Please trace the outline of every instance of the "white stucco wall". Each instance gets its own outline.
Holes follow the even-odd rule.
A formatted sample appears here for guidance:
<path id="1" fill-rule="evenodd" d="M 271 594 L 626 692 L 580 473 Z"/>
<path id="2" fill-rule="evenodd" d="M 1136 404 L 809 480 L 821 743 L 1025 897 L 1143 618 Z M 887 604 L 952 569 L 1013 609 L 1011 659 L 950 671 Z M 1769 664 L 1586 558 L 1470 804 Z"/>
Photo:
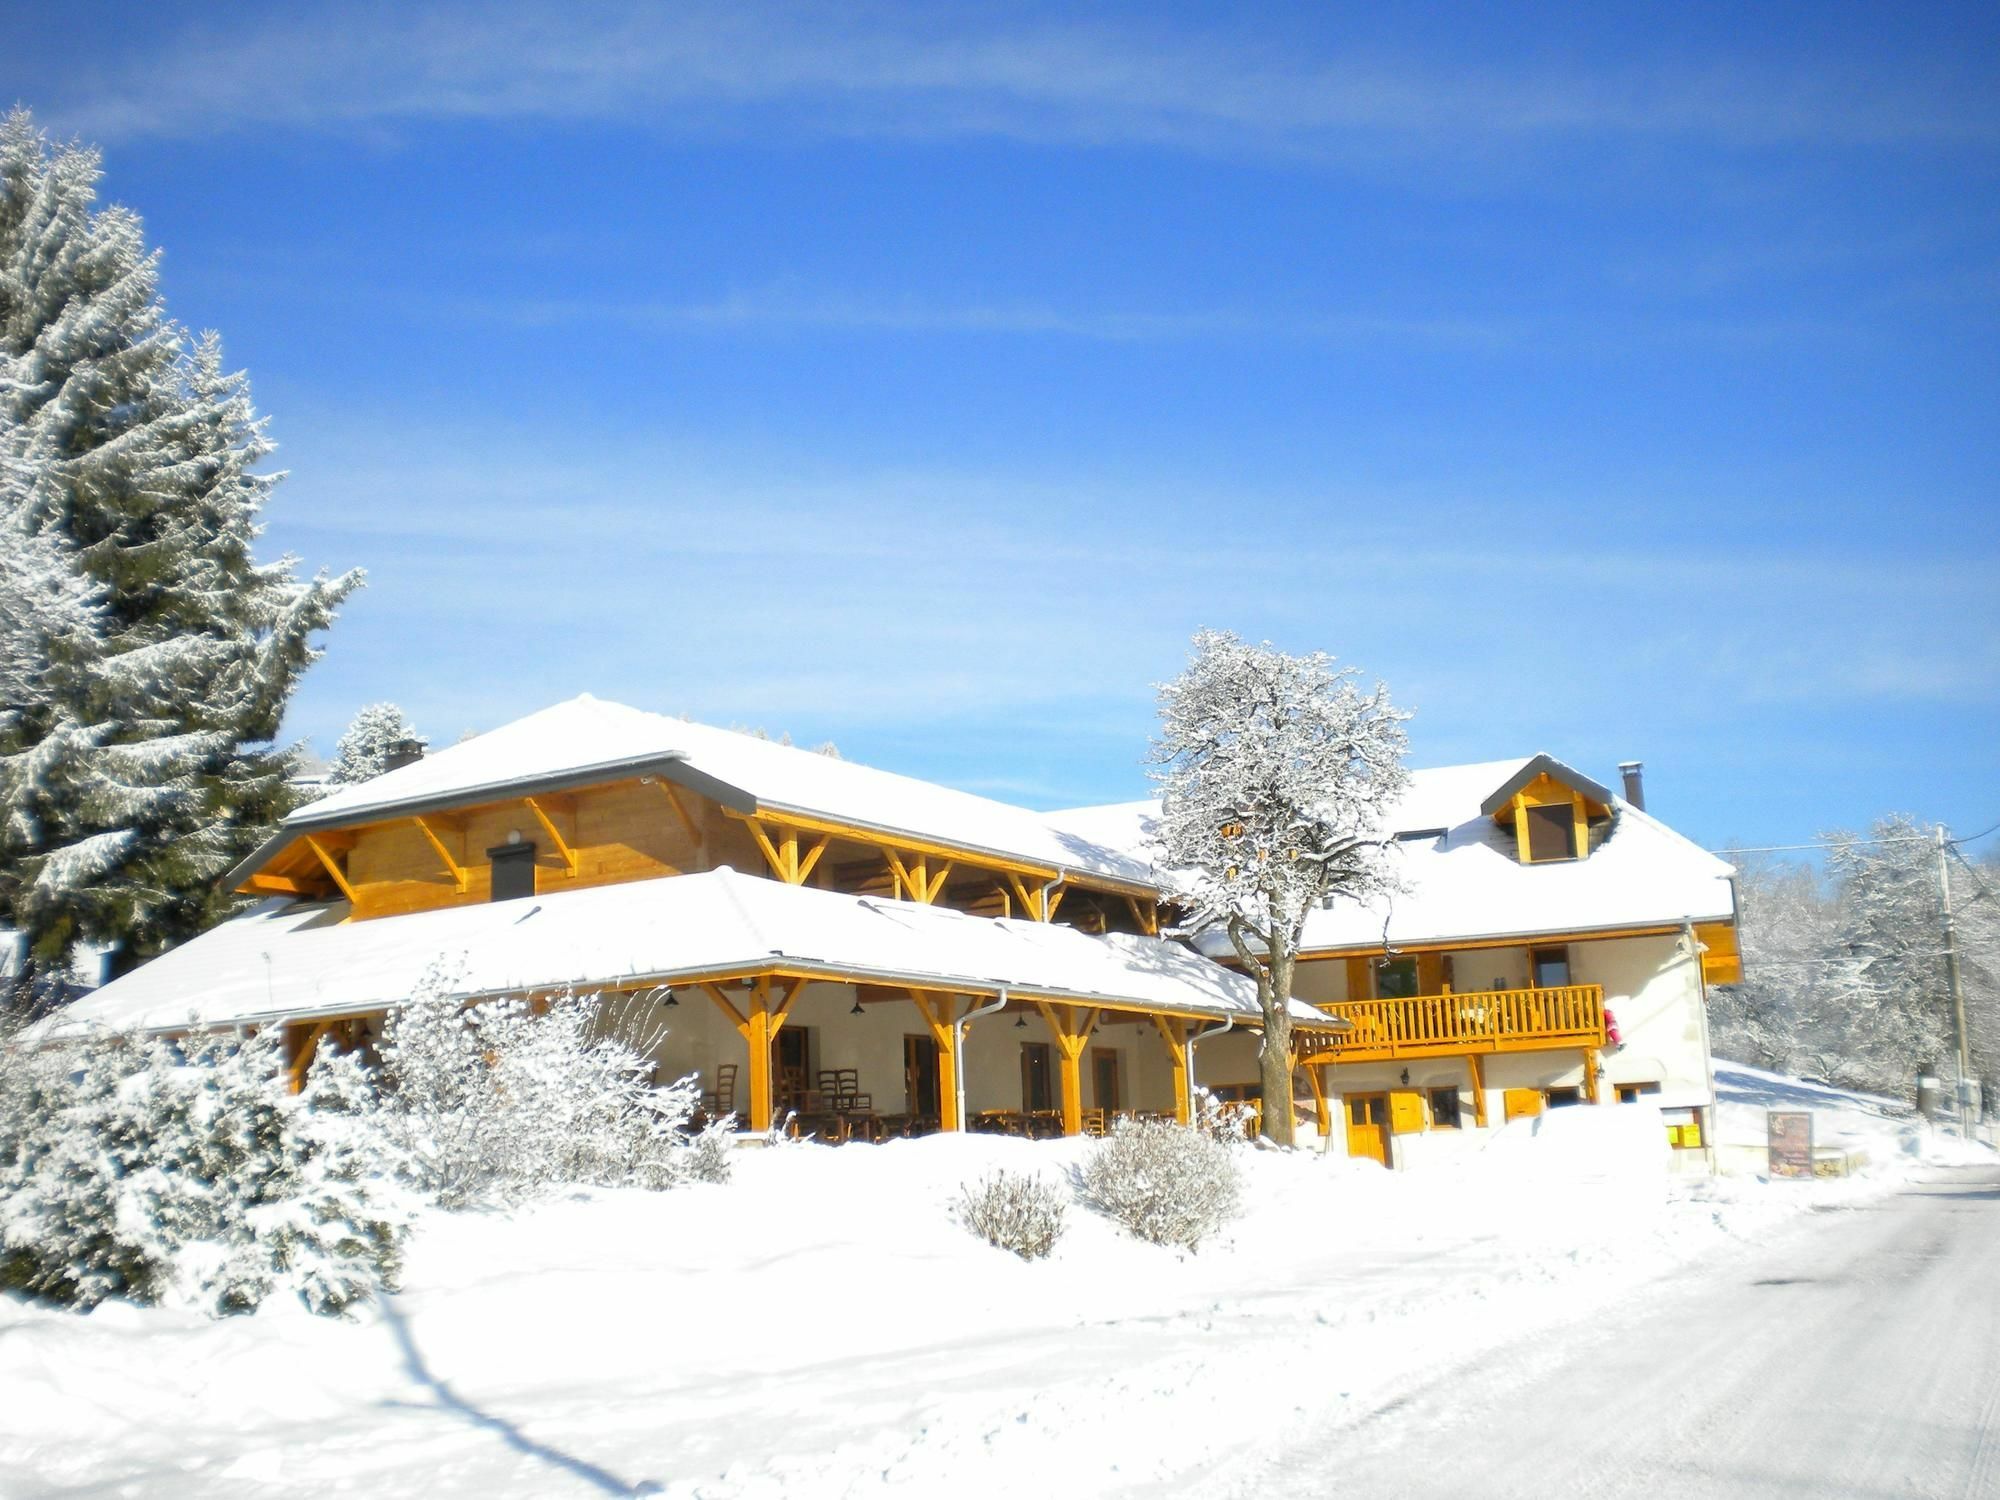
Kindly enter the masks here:
<path id="1" fill-rule="evenodd" d="M 904 1076 L 904 1037 L 931 1035 L 914 1003 L 871 1001 L 854 1015 L 855 990 L 847 984 L 808 983 L 789 1013 L 784 1030 L 808 1036 L 808 1068 L 815 1081 L 821 1070 L 853 1067 L 877 1114 L 901 1114 L 908 1109 Z M 682 987 L 672 1008 L 621 1003 L 616 1029 L 631 1039 L 644 1038 L 664 1023 L 667 1033 L 652 1049 L 662 1081 L 698 1073 L 705 1089 L 715 1086 L 718 1065 L 737 1065 L 736 1106 L 739 1115 L 748 1108 L 748 1068 L 744 1040 L 704 990 Z M 1060 1060 L 1047 1025 L 1038 1012 L 1016 1010 L 967 1023 L 963 1054 L 967 1111 L 1023 1108 L 1021 1049 L 1024 1042 L 1050 1045 L 1051 1107 L 1060 1107 Z M 1109 1020 L 1094 1031 L 1081 1060 L 1084 1108 L 1107 1107 L 1097 1096 L 1092 1051 L 1108 1049 L 1118 1056 L 1122 1109 L 1172 1111 L 1174 1104 L 1170 1055 L 1153 1024 Z M 733 987 L 724 991 L 740 1008 L 745 993 Z M 937 1105 L 928 1101 L 923 1112 L 934 1113 Z"/>

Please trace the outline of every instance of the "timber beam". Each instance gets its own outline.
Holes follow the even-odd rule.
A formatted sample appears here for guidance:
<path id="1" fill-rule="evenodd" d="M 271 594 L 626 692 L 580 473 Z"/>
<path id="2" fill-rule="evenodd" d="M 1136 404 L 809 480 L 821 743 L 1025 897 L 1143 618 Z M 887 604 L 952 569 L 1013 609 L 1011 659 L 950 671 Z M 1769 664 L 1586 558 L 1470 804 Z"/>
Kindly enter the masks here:
<path id="1" fill-rule="evenodd" d="M 889 846 L 883 850 L 900 898 L 924 905 L 934 904 L 952 868 L 951 861 L 940 861 L 935 873 L 931 871 L 929 855 L 918 851 L 905 859 L 898 849 Z"/>
<path id="2" fill-rule="evenodd" d="M 321 836 L 307 835 L 304 842 L 343 895 L 352 904 L 356 904 L 357 898 L 353 887 Z"/>
<path id="3" fill-rule="evenodd" d="M 806 981 L 802 979 L 775 982 L 766 975 L 755 979 L 741 1009 L 730 999 L 719 984 L 707 983 L 700 985 L 745 1040 L 749 1078 L 749 1105 L 746 1123 L 753 1132 L 769 1132 L 773 1123 L 773 1092 L 772 1047 Z"/>
<path id="4" fill-rule="evenodd" d="M 541 794 L 535 797 L 527 797 L 522 800 L 548 836 L 555 851 L 563 862 L 567 875 L 572 878 L 578 876 L 579 860 L 576 851 L 563 836 L 550 814 L 550 810 L 562 812 L 571 818 L 574 831 L 575 803 L 573 799 L 554 794 Z"/>
<path id="5" fill-rule="evenodd" d="M 676 787 L 671 782 L 656 778 L 642 778 L 649 784 L 656 786 L 665 796 L 696 849 L 701 850 L 705 845 L 705 837 L 699 824 L 693 816 Z"/>
<path id="6" fill-rule="evenodd" d="M 462 856 L 456 857 L 440 835 L 439 829 L 458 836 L 462 850 L 463 840 L 463 827 L 433 816 L 414 816 L 412 820 L 439 858 L 459 894 L 465 894 L 469 887 L 469 869 L 462 861 Z"/>
<path id="7" fill-rule="evenodd" d="M 1079 1135 L 1082 1131 L 1081 1056 L 1102 1014 L 1097 1008 L 1038 1001 L 1038 1007 L 1057 1046 L 1061 1080 L 1063 1127 L 1066 1135 Z"/>
<path id="8" fill-rule="evenodd" d="M 1177 1018 L 1154 1014 L 1150 1017 L 1170 1053 L 1176 1121 L 1184 1126 L 1192 1121 L 1192 1075 L 1187 1023 Z"/>
<path id="9" fill-rule="evenodd" d="M 768 827 L 762 820 L 752 817 L 744 820 L 776 878 L 786 884 L 803 885 L 816 867 L 829 842 L 829 836 L 822 836 L 801 854 L 799 830 L 788 826 Z"/>

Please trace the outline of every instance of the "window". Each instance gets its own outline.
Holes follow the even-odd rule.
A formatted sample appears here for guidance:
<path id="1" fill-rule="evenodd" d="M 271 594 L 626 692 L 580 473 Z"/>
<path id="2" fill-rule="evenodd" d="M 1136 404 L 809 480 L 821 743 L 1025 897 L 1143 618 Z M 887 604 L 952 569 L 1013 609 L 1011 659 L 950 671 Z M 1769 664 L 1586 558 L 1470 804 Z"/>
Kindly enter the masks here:
<path id="1" fill-rule="evenodd" d="M 1375 970 L 1376 999 L 1410 998 L 1419 994 L 1416 956 L 1403 956 L 1377 963 Z"/>
<path id="2" fill-rule="evenodd" d="M 1429 1101 L 1433 1129 L 1459 1129 L 1461 1125 L 1460 1098 L 1456 1087 L 1433 1088 L 1429 1092 Z"/>
<path id="3" fill-rule="evenodd" d="M 1562 946 L 1535 948 L 1531 950 L 1532 985 L 1537 988 L 1557 988 L 1572 984 L 1567 948 Z"/>
<path id="4" fill-rule="evenodd" d="M 1620 1084 L 1616 1086 L 1617 1102 L 1624 1103 L 1638 1102 L 1643 1096 L 1658 1095 L 1661 1091 L 1661 1085 L 1657 1082 L 1638 1082 L 1640 1083 Z"/>
<path id="5" fill-rule="evenodd" d="M 487 851 L 491 864 L 491 900 L 502 901 L 532 896 L 535 892 L 535 844 L 525 842 L 500 846 Z"/>
<path id="6" fill-rule="evenodd" d="M 1576 1087 L 1558 1087 L 1544 1090 L 1545 1101 L 1548 1107 L 1553 1108 L 1582 1105 L 1582 1096 L 1581 1089 Z"/>
<path id="7" fill-rule="evenodd" d="M 1524 810 L 1529 846 L 1525 857 L 1532 862 L 1574 859 L 1578 852 L 1575 845 L 1575 813 L 1572 804 L 1566 802 L 1557 804 L 1529 805 Z"/>

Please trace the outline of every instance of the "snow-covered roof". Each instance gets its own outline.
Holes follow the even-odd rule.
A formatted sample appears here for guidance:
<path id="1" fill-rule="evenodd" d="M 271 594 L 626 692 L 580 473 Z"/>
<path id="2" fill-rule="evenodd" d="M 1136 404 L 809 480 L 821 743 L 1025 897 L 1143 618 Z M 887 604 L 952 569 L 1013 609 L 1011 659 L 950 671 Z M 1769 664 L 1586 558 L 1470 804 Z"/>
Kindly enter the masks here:
<path id="1" fill-rule="evenodd" d="M 681 782 L 739 812 L 794 813 L 889 836 L 901 835 L 965 851 L 1150 889 L 1148 865 L 1052 826 L 1035 811 L 745 734 L 628 707 L 584 694 L 299 808 L 286 820 L 278 837 L 232 875 L 239 882 L 299 832 L 506 796 L 533 788 L 573 787 L 651 771 Z"/>
<path id="2" fill-rule="evenodd" d="M 181 1028 L 193 1018 L 222 1023 L 356 1013 L 407 999 L 433 964 L 453 973 L 452 993 L 472 996 L 680 981 L 774 969 L 990 995 L 1002 987 L 1028 996 L 1137 1007 L 1200 1016 L 1255 1018 L 1259 1012 L 1253 982 L 1171 941 L 1125 934 L 1094 936 L 1060 925 L 978 917 L 913 903 L 845 895 L 741 874 L 725 868 L 703 874 L 663 878 L 373 920 L 347 921 L 345 904 L 268 902 L 123 976 L 44 1024 L 50 1037 L 97 1025 L 120 1031 Z M 1325 1016 L 1295 1002 L 1298 1019 L 1325 1024 Z"/>
<path id="3" fill-rule="evenodd" d="M 1384 833 L 1432 835 L 1398 840 L 1389 856 L 1406 884 L 1404 892 L 1382 906 L 1342 902 L 1309 915 L 1305 950 L 1375 949 L 1390 946 L 1600 931 L 1732 918 L 1731 866 L 1550 756 L 1537 756 L 1412 771 L 1405 794 L 1386 817 Z M 1608 835 L 1585 859 L 1524 864 L 1516 858 L 1512 835 L 1480 810 L 1496 790 L 1543 770 L 1611 806 L 1615 820 Z M 1153 860 L 1158 800 L 1065 810 L 1045 815 L 1051 825 L 1121 850 L 1134 860 Z"/>

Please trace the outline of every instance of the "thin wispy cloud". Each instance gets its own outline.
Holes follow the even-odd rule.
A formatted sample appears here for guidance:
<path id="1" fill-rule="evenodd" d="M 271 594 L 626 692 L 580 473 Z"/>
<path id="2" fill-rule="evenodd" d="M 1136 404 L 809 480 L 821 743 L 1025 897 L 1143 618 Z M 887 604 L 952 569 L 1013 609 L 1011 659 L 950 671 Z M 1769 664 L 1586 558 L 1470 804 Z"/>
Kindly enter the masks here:
<path id="1" fill-rule="evenodd" d="M 1532 332 L 1525 323 L 1494 318 L 1411 318 L 1358 314 L 1293 313 L 1226 309 L 1177 311 L 1078 309 L 1031 302 L 939 302 L 909 297 L 881 298 L 783 285 L 688 302 L 527 299 L 458 303 L 463 316 L 539 329 L 581 323 L 658 331 L 796 329 L 897 334 L 978 334 L 1047 336 L 1116 343 L 1225 339 L 1274 339 L 1324 343 L 1388 340 L 1474 348 L 1513 345 Z"/>
<path id="2" fill-rule="evenodd" d="M 1159 145 L 1322 154 L 1365 143 L 1488 150 L 1508 142 L 1594 135 L 1689 138 L 1741 145 L 2000 141 L 2000 125 L 1983 102 L 1932 78 L 1850 77 L 1800 64 L 1788 70 L 1627 64 L 1470 68 L 1332 44 L 1313 55 L 1243 42 L 1221 27 L 1199 36 L 1147 25 L 972 12 L 743 3 L 699 5 L 344 7 L 289 15 L 246 28 L 234 15 L 44 106 L 58 122 L 104 139 L 203 134 L 252 125 L 358 129 L 424 119 L 618 120 L 673 133 L 738 128 L 745 114 L 781 107 L 790 128 L 827 133 L 922 137 L 985 136 L 1044 142 Z"/>

